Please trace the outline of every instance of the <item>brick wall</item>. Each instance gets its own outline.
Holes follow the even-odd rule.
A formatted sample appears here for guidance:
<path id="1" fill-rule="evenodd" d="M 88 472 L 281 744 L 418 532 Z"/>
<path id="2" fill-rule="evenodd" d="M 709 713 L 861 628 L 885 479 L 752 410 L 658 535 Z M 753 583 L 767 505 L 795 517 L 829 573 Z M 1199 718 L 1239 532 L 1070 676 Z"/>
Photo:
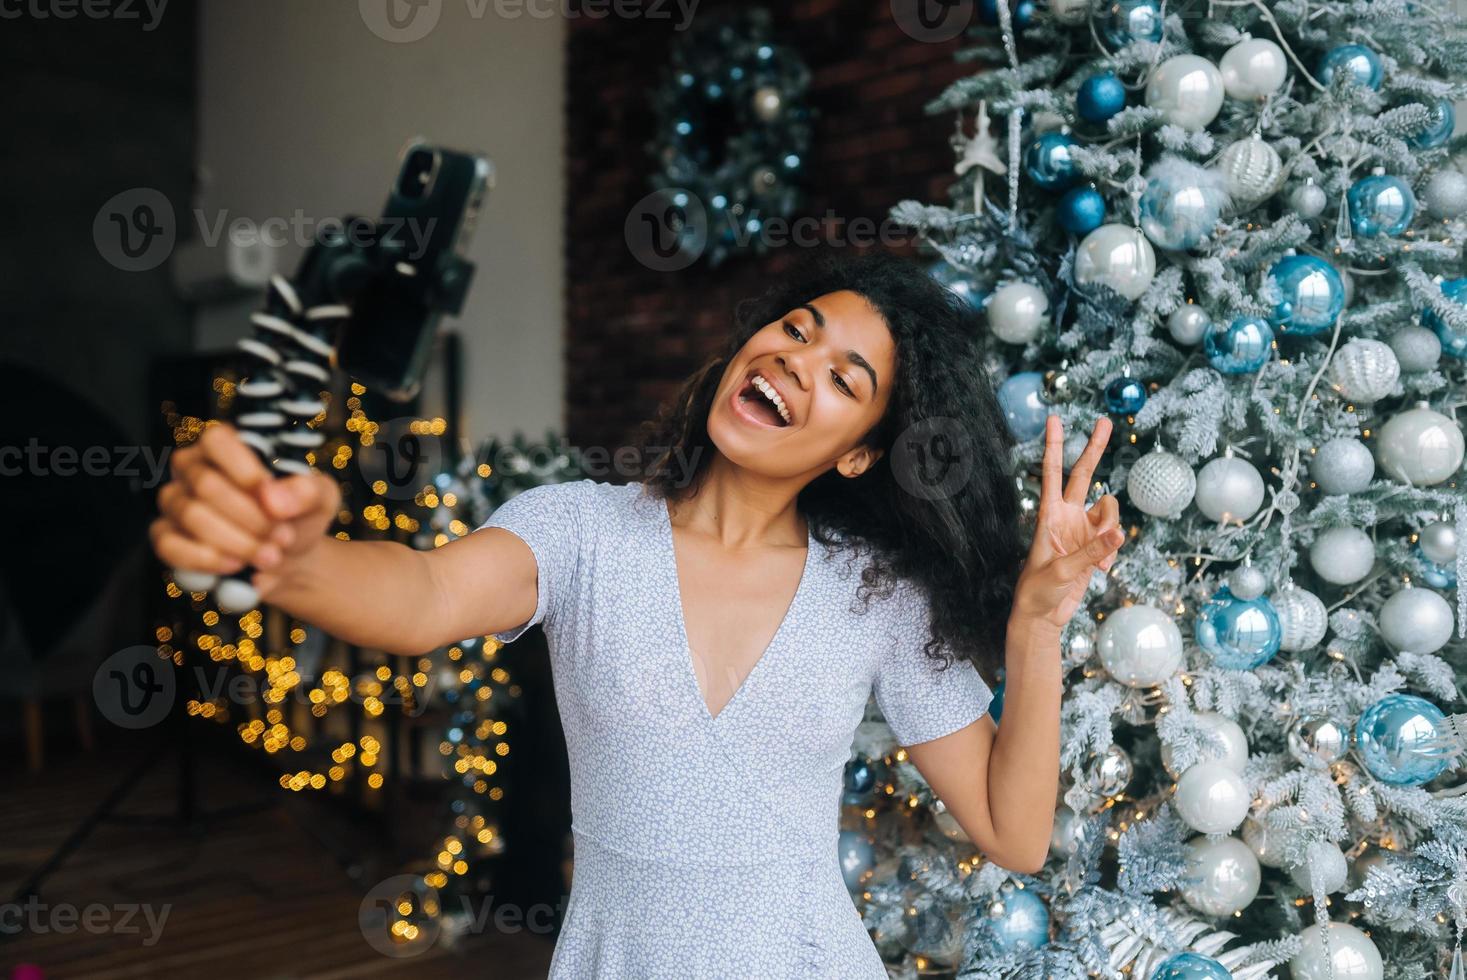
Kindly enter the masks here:
<path id="1" fill-rule="evenodd" d="M 793 245 L 760 257 L 735 257 L 710 270 L 704 260 L 681 272 L 653 272 L 637 262 L 623 239 L 629 209 L 651 189 L 647 181 L 652 165 L 643 149 L 654 127 L 649 97 L 675 33 L 676 18 L 591 19 L 572 18 L 567 59 L 566 348 L 567 436 L 574 445 L 615 447 L 627 443 L 639 421 L 650 416 L 720 342 L 737 300 L 757 291 L 793 257 Z M 892 19 L 889 0 L 797 0 L 770 4 L 777 41 L 796 46 L 813 72 L 808 101 L 819 111 L 808 167 L 806 214 L 882 222 L 889 207 L 904 198 L 942 202 L 952 181 L 951 115 L 926 116 L 922 107 L 954 80 L 978 69 L 952 59 L 961 42 L 923 43 L 906 36 Z M 697 17 L 728 4 L 717 0 L 701 0 Z"/>

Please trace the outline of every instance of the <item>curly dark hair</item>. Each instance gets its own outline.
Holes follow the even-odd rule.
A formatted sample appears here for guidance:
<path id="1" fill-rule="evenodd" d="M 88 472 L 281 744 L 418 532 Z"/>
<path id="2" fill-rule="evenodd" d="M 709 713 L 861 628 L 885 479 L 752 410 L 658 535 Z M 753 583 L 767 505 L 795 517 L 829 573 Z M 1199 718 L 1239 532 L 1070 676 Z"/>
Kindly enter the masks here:
<path id="1" fill-rule="evenodd" d="M 761 295 L 742 300 L 735 308 L 734 326 L 722 351 L 703 364 L 653 420 L 641 424 L 638 442 L 646 487 L 656 498 L 679 500 L 696 494 L 714 450 L 706 424 L 714 394 L 728 363 L 755 332 L 801 304 L 844 289 L 859 294 L 882 316 L 896 343 L 895 378 L 885 416 L 863 437 L 866 445 L 884 450 L 879 460 L 856 479 L 845 478 L 831 468 L 802 489 L 797 504 L 821 545 L 833 545 L 835 532 L 869 546 L 870 562 L 862 570 L 858 594 L 867 606 L 873 593 L 888 596 L 898 579 L 909 579 L 928 596 L 931 632 L 923 650 L 944 667 L 965 656 L 991 684 L 1001 662 L 1015 585 L 1026 550 L 1018 490 L 1010 465 L 1013 440 L 984 367 L 970 312 L 963 301 L 909 259 L 878 252 L 848 254 L 829 249 L 807 253 Z M 930 492 L 922 451 L 892 451 L 900 435 L 947 452 L 950 465 L 968 466 L 968 477 L 952 492 Z M 695 461 L 691 479 L 673 460 Z M 951 451 L 929 438 L 935 431 L 948 441 Z"/>

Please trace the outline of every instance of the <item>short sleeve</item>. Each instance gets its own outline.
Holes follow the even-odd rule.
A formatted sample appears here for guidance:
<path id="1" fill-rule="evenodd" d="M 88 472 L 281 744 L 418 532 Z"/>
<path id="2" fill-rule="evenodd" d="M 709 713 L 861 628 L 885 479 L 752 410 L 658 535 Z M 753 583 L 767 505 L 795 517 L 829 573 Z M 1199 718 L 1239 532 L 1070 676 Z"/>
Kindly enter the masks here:
<path id="1" fill-rule="evenodd" d="M 876 702 L 899 744 L 911 745 L 929 741 L 955 732 L 983 716 L 994 696 L 969 659 L 957 659 L 945 668 L 926 654 L 924 647 L 929 637 L 930 619 L 925 594 L 905 582 L 889 600 L 895 604 L 889 623 L 889 640 L 879 658 L 873 686 Z"/>
<path id="2" fill-rule="evenodd" d="M 531 627 L 544 621 L 554 622 L 574 585 L 581 549 L 582 509 L 581 501 L 593 481 L 581 480 L 564 483 L 539 485 L 522 491 L 497 507 L 480 528 L 497 527 L 512 532 L 530 547 L 537 565 L 537 603 L 531 618 L 521 625 L 492 635 L 506 643 L 514 641 Z"/>

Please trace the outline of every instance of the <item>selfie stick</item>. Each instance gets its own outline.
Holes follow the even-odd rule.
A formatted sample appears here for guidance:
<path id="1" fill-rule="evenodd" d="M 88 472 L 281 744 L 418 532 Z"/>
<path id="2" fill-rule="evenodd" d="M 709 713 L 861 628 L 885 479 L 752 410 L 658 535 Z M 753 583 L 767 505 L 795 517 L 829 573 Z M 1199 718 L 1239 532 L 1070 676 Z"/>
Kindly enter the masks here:
<path id="1" fill-rule="evenodd" d="M 239 435 L 277 475 L 286 476 L 312 471 L 307 456 L 327 440 L 324 431 L 306 425 L 326 409 L 321 389 L 330 382 L 338 328 L 352 316 L 352 303 L 365 287 L 386 277 L 418 275 L 418 268 L 403 260 L 407 244 L 391 235 L 379 235 L 369 219 L 348 216 L 343 227 L 324 226 L 308 250 L 291 281 L 275 274 L 270 281 L 264 309 L 252 314 L 253 336 L 239 340 L 245 378 L 236 387 L 232 418 Z M 175 568 L 174 580 L 185 592 L 213 592 L 218 609 L 229 614 L 252 610 L 260 601 L 250 579 L 252 569 L 247 567 L 226 577 Z M 430 305 L 456 314 L 461 307 L 474 266 L 458 256 L 450 255 L 434 271 L 436 288 L 430 294 Z"/>

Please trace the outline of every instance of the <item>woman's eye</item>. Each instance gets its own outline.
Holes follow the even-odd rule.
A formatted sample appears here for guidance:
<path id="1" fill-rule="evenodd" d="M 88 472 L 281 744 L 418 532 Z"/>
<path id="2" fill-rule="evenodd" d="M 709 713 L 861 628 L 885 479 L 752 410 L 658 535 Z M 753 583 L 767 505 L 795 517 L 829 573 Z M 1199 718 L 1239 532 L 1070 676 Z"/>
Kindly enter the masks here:
<path id="1" fill-rule="evenodd" d="M 802 333 L 792 323 L 786 322 L 784 324 L 787 333 L 792 332 L 794 336 L 795 336 L 802 341 L 805 339 Z"/>
<path id="2" fill-rule="evenodd" d="M 833 372 L 832 373 L 837 385 L 844 391 L 849 394 L 854 394 L 849 385 L 843 377 Z"/>

